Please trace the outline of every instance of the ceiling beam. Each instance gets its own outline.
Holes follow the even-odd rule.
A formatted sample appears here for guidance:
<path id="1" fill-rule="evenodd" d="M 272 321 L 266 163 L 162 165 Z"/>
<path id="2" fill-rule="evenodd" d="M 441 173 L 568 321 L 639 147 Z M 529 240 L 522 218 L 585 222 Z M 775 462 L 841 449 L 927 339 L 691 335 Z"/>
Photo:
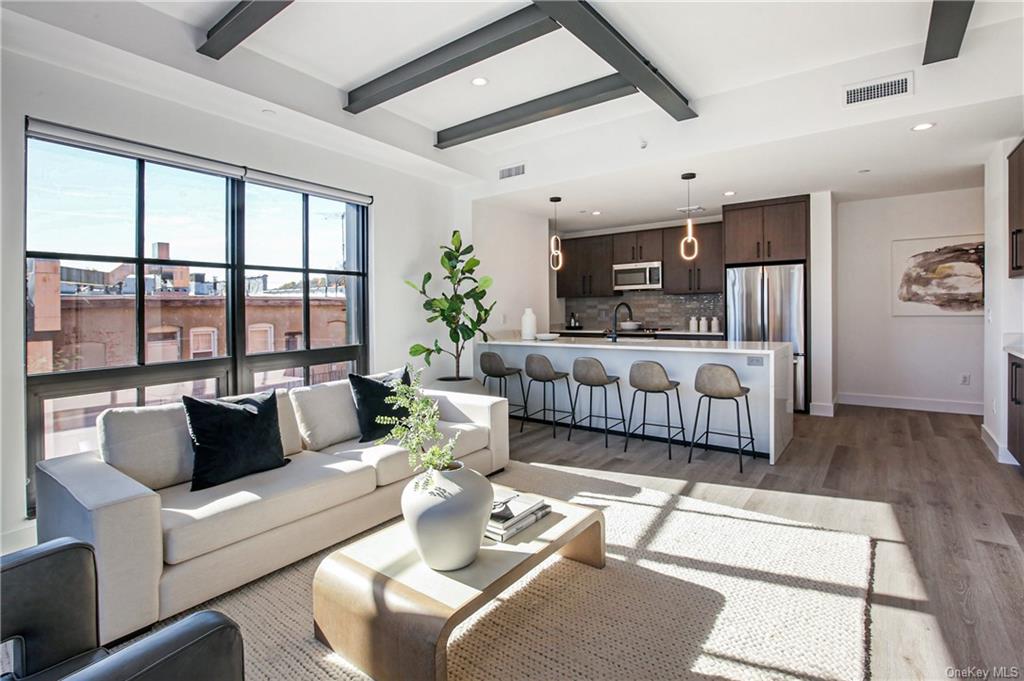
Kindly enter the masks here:
<path id="1" fill-rule="evenodd" d="M 633 94 L 638 90 L 618 73 L 601 78 L 554 93 L 441 130 L 436 135 L 436 148 L 444 149 L 549 118 Z"/>
<path id="2" fill-rule="evenodd" d="M 207 32 L 207 39 L 196 51 L 214 59 L 220 59 L 289 5 L 294 0 L 243 0 L 236 5 Z"/>
<path id="3" fill-rule="evenodd" d="M 383 75 L 353 89 L 348 94 L 348 101 L 345 110 L 356 114 L 431 82 L 558 29 L 559 25 L 538 8 L 530 5 L 440 47 Z"/>
<path id="4" fill-rule="evenodd" d="M 933 0 L 923 61 L 923 66 L 937 62 L 957 58 L 965 35 L 975 0 Z"/>
<path id="5" fill-rule="evenodd" d="M 583 0 L 533 0 L 536 6 L 570 32 L 601 57 L 629 82 L 645 94 L 678 121 L 694 118 L 698 115 L 690 108 L 688 101 L 665 77 L 589 4 Z"/>

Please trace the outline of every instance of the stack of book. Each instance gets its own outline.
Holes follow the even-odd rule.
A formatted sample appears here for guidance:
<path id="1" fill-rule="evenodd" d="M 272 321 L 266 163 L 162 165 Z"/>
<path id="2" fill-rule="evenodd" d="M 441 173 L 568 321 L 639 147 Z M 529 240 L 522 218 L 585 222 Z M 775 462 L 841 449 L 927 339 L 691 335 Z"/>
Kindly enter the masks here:
<path id="1" fill-rule="evenodd" d="M 486 537 L 498 542 L 505 542 L 550 513 L 551 508 L 542 497 L 530 494 L 511 492 L 504 493 L 496 490 L 496 494 L 491 516 L 485 532 Z"/>

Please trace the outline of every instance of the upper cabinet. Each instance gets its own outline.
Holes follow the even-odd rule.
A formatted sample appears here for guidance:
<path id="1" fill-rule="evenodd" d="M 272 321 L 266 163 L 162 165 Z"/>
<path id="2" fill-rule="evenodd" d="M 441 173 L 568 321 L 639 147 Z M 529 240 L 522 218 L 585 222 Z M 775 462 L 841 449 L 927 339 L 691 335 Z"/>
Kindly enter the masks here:
<path id="1" fill-rule="evenodd" d="M 557 273 L 556 278 L 557 296 L 565 298 L 582 297 L 611 296 L 614 292 L 612 286 L 612 266 L 613 236 L 597 236 L 584 238 L 562 240 L 563 266 Z"/>
<path id="2" fill-rule="evenodd" d="M 1014 149 L 1008 158 L 1008 199 L 1009 203 L 1008 220 L 1009 237 L 1008 248 L 1009 277 L 1024 277 L 1024 141 Z"/>
<path id="3" fill-rule="evenodd" d="M 724 244 L 724 259 L 726 265 L 766 262 L 780 262 L 807 259 L 809 222 L 807 197 L 795 197 L 791 199 L 783 199 L 724 207 L 723 216 Z"/>
<path id="4" fill-rule="evenodd" d="M 613 264 L 620 264 L 662 261 L 662 229 L 620 233 L 613 235 Z"/>
<path id="5" fill-rule="evenodd" d="M 663 242 L 663 292 L 670 294 L 718 293 L 723 291 L 724 283 L 723 238 L 723 226 L 721 222 L 694 224 L 694 233 L 698 246 L 697 257 L 689 261 L 682 258 L 680 251 L 680 242 L 687 232 L 685 226 L 662 230 Z"/>

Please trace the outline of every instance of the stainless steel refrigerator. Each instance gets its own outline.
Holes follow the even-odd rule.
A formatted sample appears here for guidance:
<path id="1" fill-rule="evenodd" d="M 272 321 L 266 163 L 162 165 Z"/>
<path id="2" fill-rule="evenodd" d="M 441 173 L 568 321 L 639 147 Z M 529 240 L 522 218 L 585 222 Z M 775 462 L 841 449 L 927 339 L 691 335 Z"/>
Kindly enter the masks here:
<path id="1" fill-rule="evenodd" d="M 753 341 L 779 341 L 793 343 L 794 410 L 807 411 L 805 268 L 804 263 L 766 266 L 733 267 L 726 270 L 726 336 L 728 340 Z"/>

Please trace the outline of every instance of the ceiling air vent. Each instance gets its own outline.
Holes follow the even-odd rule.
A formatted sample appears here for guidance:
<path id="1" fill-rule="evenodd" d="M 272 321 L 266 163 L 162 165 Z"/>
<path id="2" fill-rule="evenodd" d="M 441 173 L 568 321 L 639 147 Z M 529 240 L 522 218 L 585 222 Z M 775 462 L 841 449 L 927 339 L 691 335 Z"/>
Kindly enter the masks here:
<path id="1" fill-rule="evenodd" d="M 886 99 L 913 94 L 913 71 L 897 75 L 885 77 L 844 86 L 844 106 L 851 106 L 882 99 Z"/>
<path id="2" fill-rule="evenodd" d="M 519 164 L 513 165 L 502 168 L 499 169 L 498 176 L 498 180 L 503 180 L 518 176 L 525 175 L 525 166 L 524 162 Z"/>

